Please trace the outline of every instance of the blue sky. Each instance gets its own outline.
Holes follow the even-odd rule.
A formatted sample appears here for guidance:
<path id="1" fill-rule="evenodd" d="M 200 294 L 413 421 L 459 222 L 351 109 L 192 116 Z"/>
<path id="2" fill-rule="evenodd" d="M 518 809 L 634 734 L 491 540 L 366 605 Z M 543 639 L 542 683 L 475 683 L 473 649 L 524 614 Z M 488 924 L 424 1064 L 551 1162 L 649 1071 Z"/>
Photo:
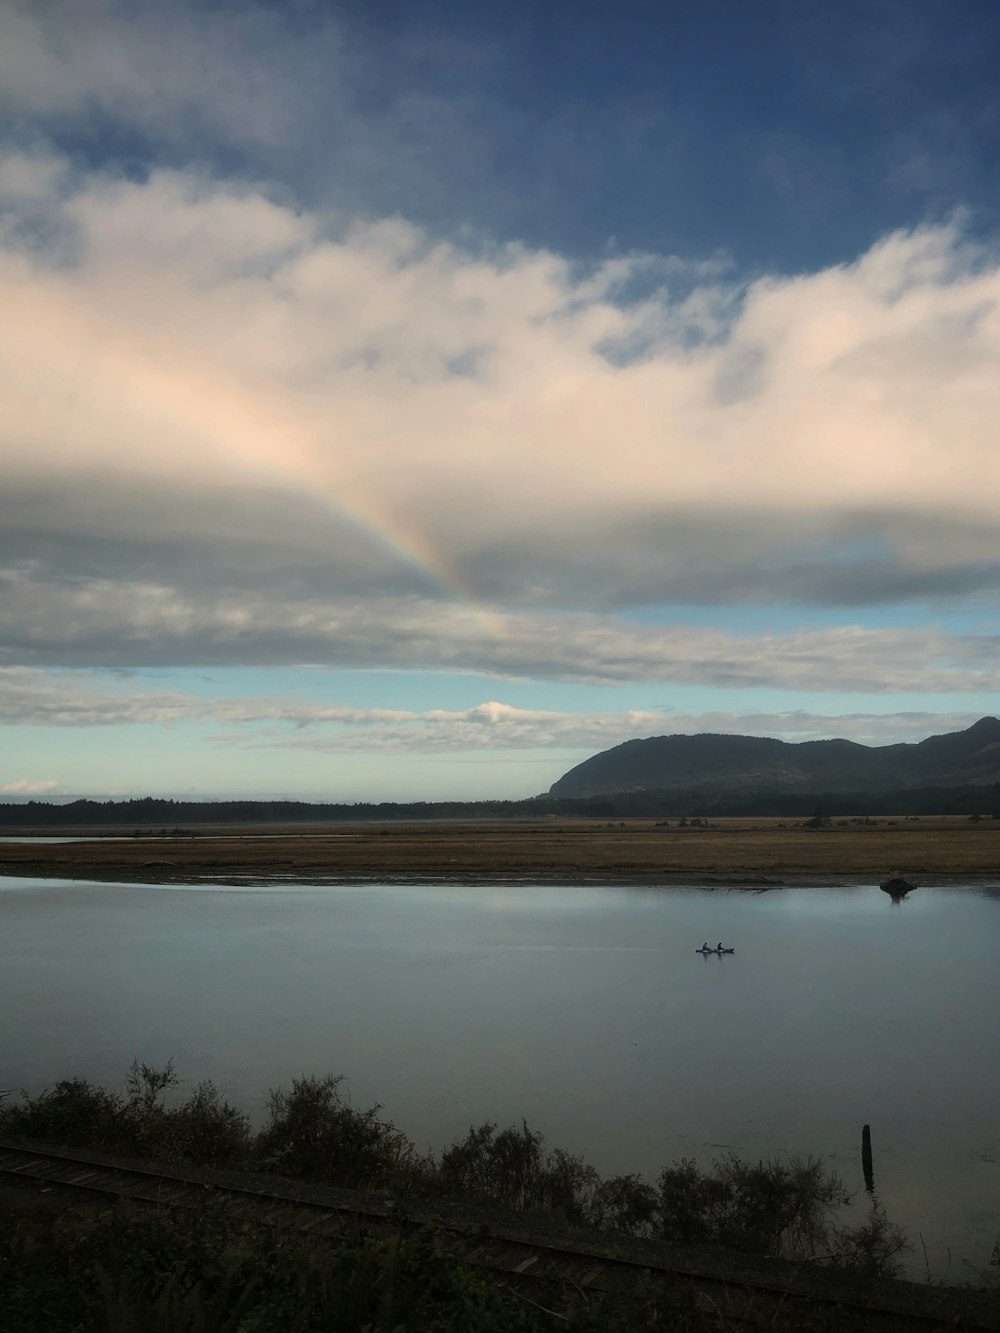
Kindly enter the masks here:
<path id="1" fill-rule="evenodd" d="M 662 4 L 231 3 L 0 3 L 0 351 L 5 409 L 0 427 L 0 795 L 277 795 L 342 800 L 517 796 L 539 793 L 582 757 L 636 735 L 708 730 L 888 743 L 957 728 L 997 709 L 1000 546 L 1000 177 L 1000 9 L 985 0 Z"/>

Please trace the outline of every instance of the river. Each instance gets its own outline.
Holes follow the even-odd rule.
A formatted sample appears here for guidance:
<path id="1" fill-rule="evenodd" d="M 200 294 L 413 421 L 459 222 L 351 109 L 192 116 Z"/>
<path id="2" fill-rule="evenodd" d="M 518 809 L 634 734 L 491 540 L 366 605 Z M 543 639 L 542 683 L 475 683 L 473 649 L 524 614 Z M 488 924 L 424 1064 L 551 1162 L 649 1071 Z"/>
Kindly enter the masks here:
<path id="1" fill-rule="evenodd" d="M 117 1088 L 133 1058 L 159 1064 L 172 1057 L 185 1084 L 211 1077 L 231 1100 L 262 1118 L 268 1088 L 303 1073 L 342 1073 L 355 1106 L 375 1102 L 422 1147 L 442 1148 L 481 1120 L 526 1121 L 552 1144 L 583 1154 L 604 1173 L 639 1171 L 653 1179 L 661 1166 L 684 1155 L 705 1164 L 729 1149 L 752 1160 L 811 1152 L 824 1156 L 862 1200 L 860 1127 L 871 1124 L 877 1196 L 915 1244 L 913 1268 L 951 1281 L 976 1281 L 1000 1232 L 1000 967 L 1000 889 L 920 889 L 897 908 L 875 887 L 788 888 L 761 893 L 695 888 L 504 886 L 161 886 L 52 881 L 0 877 L 0 1087 L 36 1090 L 74 1074 Z M 695 947 L 722 939 L 734 955 L 701 957 Z"/>

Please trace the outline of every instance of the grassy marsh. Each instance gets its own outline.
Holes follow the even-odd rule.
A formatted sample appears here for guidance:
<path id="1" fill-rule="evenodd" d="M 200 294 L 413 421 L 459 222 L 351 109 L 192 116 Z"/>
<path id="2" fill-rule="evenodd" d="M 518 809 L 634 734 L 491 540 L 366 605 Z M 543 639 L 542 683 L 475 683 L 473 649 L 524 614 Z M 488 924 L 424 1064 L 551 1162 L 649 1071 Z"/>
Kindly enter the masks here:
<path id="1" fill-rule="evenodd" d="M 541 878 L 573 880 L 583 877 L 666 883 L 701 877 L 810 877 L 878 883 L 894 868 L 921 882 L 1000 876 L 1000 821 L 957 816 L 877 818 L 857 816 L 810 828 L 807 819 L 724 819 L 682 823 L 678 820 L 524 820 L 484 823 L 360 824 L 320 828 L 193 828 L 163 835 L 133 837 L 134 830 L 65 830 L 92 840 L 58 844 L 32 843 L 28 829 L 23 842 L 7 842 L 0 850 L 0 873 L 44 876 L 151 880 L 211 877 L 217 875 L 364 878 L 414 876 L 442 879 Z"/>

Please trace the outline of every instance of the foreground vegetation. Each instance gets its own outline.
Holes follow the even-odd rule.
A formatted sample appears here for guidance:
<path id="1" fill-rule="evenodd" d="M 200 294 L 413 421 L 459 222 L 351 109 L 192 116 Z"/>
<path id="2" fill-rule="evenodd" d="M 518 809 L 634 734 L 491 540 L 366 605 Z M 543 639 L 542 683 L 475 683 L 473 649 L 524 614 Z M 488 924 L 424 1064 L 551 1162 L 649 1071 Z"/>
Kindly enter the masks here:
<path id="1" fill-rule="evenodd" d="M 233 1223 L 208 1205 L 181 1218 L 168 1213 L 114 1209 L 94 1219 L 72 1214 L 51 1222 L 0 1216 L 0 1305 L 5 1333 L 546 1333 L 556 1329 L 587 1333 L 689 1333 L 745 1328 L 744 1320 L 702 1307 L 691 1292 L 660 1279 L 610 1297 L 569 1288 L 529 1294 L 468 1268 L 456 1247 L 432 1229 L 377 1240 L 360 1235 L 335 1245 Z M 777 1306 L 766 1325 L 777 1333 L 832 1333 L 845 1327 L 843 1311 L 800 1301 Z"/>
<path id="2" fill-rule="evenodd" d="M 406 1135 L 380 1115 L 379 1105 L 361 1111 L 346 1103 L 337 1077 L 304 1077 L 270 1093 L 268 1122 L 255 1134 L 246 1115 L 225 1101 L 210 1083 L 199 1083 L 186 1098 L 166 1099 L 179 1085 L 173 1069 L 134 1064 L 122 1092 L 108 1091 L 82 1079 L 65 1080 L 46 1092 L 0 1103 L 0 1135 L 151 1158 L 162 1162 L 268 1172 L 340 1187 L 387 1190 L 472 1200 L 489 1207 L 528 1215 L 540 1223 L 676 1243 L 724 1246 L 755 1254 L 821 1260 L 872 1276 L 892 1274 L 907 1242 L 876 1206 L 862 1227 L 838 1226 L 837 1209 L 849 1202 L 841 1181 L 816 1158 L 749 1164 L 729 1153 L 705 1172 L 688 1159 L 672 1163 L 653 1185 L 635 1174 L 604 1178 L 582 1158 L 545 1144 L 526 1124 L 500 1129 L 492 1122 L 478 1126 L 436 1158 L 420 1153 Z"/>
<path id="3" fill-rule="evenodd" d="M 94 1222 L 75 1217 L 47 1223 L 4 1218 L 0 1223 L 0 1299 L 5 1327 L 15 1333 L 87 1333 L 91 1330 L 144 1330 L 151 1333 L 264 1331 L 433 1329 L 450 1330 L 522 1329 L 529 1326 L 503 1310 L 497 1292 L 453 1262 L 428 1237 L 408 1242 L 321 1247 L 260 1229 L 237 1227 L 207 1207 L 181 1218 L 162 1212 L 132 1212 L 119 1207 Z"/>
<path id="4" fill-rule="evenodd" d="M 686 1159 L 669 1165 L 652 1185 L 635 1175 L 603 1178 L 581 1158 L 548 1146 L 524 1124 L 503 1129 L 483 1123 L 438 1157 L 425 1155 L 374 1106 L 360 1111 L 347 1104 L 336 1077 L 305 1077 L 270 1093 L 267 1121 L 259 1131 L 208 1082 L 181 1096 L 172 1066 L 156 1068 L 136 1063 L 120 1092 L 69 1079 L 36 1096 L 0 1093 L 0 1137 L 38 1140 L 185 1165 L 270 1173 L 395 1195 L 401 1216 L 432 1218 L 457 1202 L 465 1224 L 475 1229 L 484 1216 L 467 1205 L 478 1201 L 508 1228 L 522 1215 L 525 1230 L 599 1228 L 628 1250 L 629 1238 L 698 1244 L 698 1267 L 714 1244 L 761 1255 L 807 1258 L 851 1277 L 834 1288 L 853 1300 L 860 1280 L 892 1273 L 906 1240 L 876 1207 L 860 1227 L 838 1226 L 838 1209 L 848 1201 L 841 1182 L 816 1159 L 752 1165 L 728 1154 L 705 1172 Z M 574 1286 L 521 1287 L 517 1278 L 489 1276 L 467 1266 L 460 1243 L 433 1224 L 370 1234 L 360 1220 L 355 1231 L 332 1242 L 235 1220 L 213 1193 L 182 1214 L 123 1203 L 104 1211 L 70 1209 L 51 1196 L 9 1190 L 0 1197 L 0 1309 L 5 1333 L 369 1333 L 544 1333 L 557 1328 L 589 1333 L 700 1333 L 747 1327 L 743 1307 L 727 1312 L 679 1279 L 652 1275 L 613 1297 Z M 845 1308 L 811 1299 L 814 1278 L 796 1295 L 754 1310 L 775 1333 L 828 1333 L 854 1324 Z M 933 1309 L 957 1328 L 968 1310 L 954 1299 Z"/>

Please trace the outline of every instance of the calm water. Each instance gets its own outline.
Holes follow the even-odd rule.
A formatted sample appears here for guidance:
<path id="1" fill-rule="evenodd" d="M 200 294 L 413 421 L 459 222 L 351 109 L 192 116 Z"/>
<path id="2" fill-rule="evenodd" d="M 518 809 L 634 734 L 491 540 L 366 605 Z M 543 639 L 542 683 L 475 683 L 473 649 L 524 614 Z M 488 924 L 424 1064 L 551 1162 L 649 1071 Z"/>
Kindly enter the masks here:
<path id="1" fill-rule="evenodd" d="M 21 835 L 0 835 L 0 843 L 14 843 L 26 845 L 46 845 L 70 843 L 101 841 L 118 841 L 131 840 L 131 836 L 127 839 L 123 836 L 113 836 L 86 835 L 77 837 L 69 836 L 34 836 L 28 837 Z"/>
<path id="2" fill-rule="evenodd" d="M 690 889 L 390 886 L 249 888 L 109 885 L 0 878 L 0 1086 L 37 1089 L 75 1073 L 118 1087 L 133 1056 L 157 1064 L 172 1056 L 184 1080 L 212 1077 L 233 1101 L 260 1114 L 269 1087 L 304 1072 L 342 1072 L 355 1105 L 381 1101 L 387 1114 L 423 1146 L 443 1147 L 477 1121 L 526 1119 L 553 1143 L 585 1154 L 603 1172 L 656 1171 L 680 1155 L 705 1162 L 728 1148 L 750 1158 L 811 1151 L 827 1157 L 852 1189 L 861 1187 L 860 1128 L 872 1125 L 876 1188 L 892 1219 L 911 1228 L 922 1273 L 921 1233 L 937 1275 L 972 1281 L 1000 1232 L 1000 968 L 1000 890 L 921 889 L 898 909 L 876 888 L 789 889 L 762 894 Z M 736 946 L 734 956 L 701 958 L 693 951 L 704 939 Z"/>

